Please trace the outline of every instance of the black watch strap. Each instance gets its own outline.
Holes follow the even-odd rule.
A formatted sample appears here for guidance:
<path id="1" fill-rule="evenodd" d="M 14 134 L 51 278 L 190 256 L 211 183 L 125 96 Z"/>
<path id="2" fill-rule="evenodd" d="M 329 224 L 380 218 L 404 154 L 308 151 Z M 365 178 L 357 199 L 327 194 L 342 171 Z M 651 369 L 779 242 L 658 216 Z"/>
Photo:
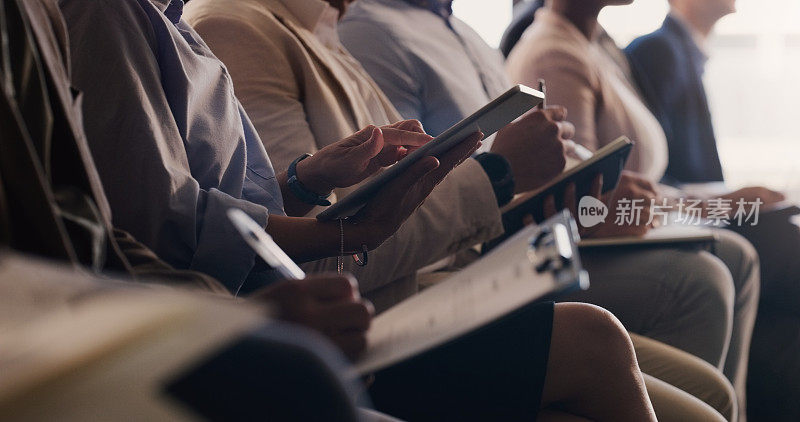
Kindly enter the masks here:
<path id="1" fill-rule="evenodd" d="M 507 204 L 513 199 L 515 186 L 512 170 L 509 162 L 502 155 L 491 153 L 482 153 L 474 157 L 483 168 L 490 180 L 497 200 L 498 206 L 502 207 Z"/>
<path id="2" fill-rule="evenodd" d="M 326 199 L 330 196 L 330 193 L 323 196 L 307 189 L 300 181 L 297 177 L 296 165 L 302 160 L 312 156 L 311 154 L 303 154 L 303 155 L 294 160 L 290 165 L 287 172 L 288 179 L 287 184 L 294 195 L 303 202 L 311 205 L 330 206 L 331 202 Z"/>

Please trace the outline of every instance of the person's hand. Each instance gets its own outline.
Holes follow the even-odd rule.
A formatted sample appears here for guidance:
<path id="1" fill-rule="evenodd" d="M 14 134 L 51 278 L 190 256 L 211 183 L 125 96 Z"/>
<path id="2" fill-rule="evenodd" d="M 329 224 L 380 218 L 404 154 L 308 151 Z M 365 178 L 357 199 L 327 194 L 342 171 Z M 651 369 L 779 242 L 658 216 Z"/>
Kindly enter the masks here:
<path id="1" fill-rule="evenodd" d="M 357 282 L 350 276 L 341 276 L 334 274 L 309 276 L 305 279 L 279 282 L 254 293 L 250 299 L 269 303 L 277 308 L 277 318 L 302 325 L 317 331 L 328 337 L 335 344 L 350 358 L 356 358 L 367 346 L 366 333 L 369 328 L 374 311 L 372 304 L 359 296 Z"/>
<path id="2" fill-rule="evenodd" d="M 513 174 L 517 193 L 533 190 L 542 186 L 562 172 L 566 164 L 566 147 L 565 142 L 570 140 L 575 132 L 574 126 L 565 120 L 568 114 L 564 107 L 556 106 L 550 106 L 543 110 L 537 109 L 527 113 L 521 118 L 505 127 L 498 132 L 492 145 L 491 152 L 499 154 L 509 161 Z"/>
<path id="3" fill-rule="evenodd" d="M 650 219 L 652 200 L 658 202 L 660 197 L 657 188 L 653 183 L 633 172 L 623 171 L 619 182 L 615 190 L 606 194 L 603 199 L 609 209 L 606 221 L 593 228 L 586 231 L 586 236 L 596 238 L 628 236 L 644 236 L 654 224 L 649 224 Z M 617 223 L 615 216 L 622 214 L 632 217 L 630 222 Z M 639 200 L 636 204 L 637 210 L 633 210 L 633 202 Z"/>
<path id="4" fill-rule="evenodd" d="M 577 189 L 575 183 L 569 183 L 565 189 L 563 203 L 557 207 L 555 196 L 551 195 L 546 198 L 543 205 L 543 214 L 545 218 L 549 218 L 557 213 L 561 209 L 566 209 L 570 211 L 573 217 L 578 222 L 578 206 L 579 199 L 577 196 Z M 603 173 L 598 173 L 593 180 L 589 195 L 595 198 L 601 198 L 603 186 Z M 587 234 L 587 229 L 582 226 L 578 223 L 579 232 L 582 237 Z M 526 223 L 533 221 L 533 217 L 529 216 L 525 222 Z"/>
<path id="5" fill-rule="evenodd" d="M 411 151 L 427 143 L 433 138 L 425 133 L 420 123 L 415 120 L 408 120 L 382 127 L 370 126 L 347 138 L 323 148 L 311 157 L 297 163 L 297 176 L 306 188 L 322 196 L 337 188 L 345 188 L 359 183 L 382 168 L 392 165 L 404 157 Z"/>
<path id="6" fill-rule="evenodd" d="M 400 176 L 390 182 L 354 216 L 344 221 L 349 225 L 345 229 L 345 240 L 352 246 L 351 251 L 360 250 L 360 244 L 366 245 L 369 250 L 376 248 L 395 232 L 402 224 L 424 201 L 436 186 L 451 171 L 479 148 L 483 134 L 478 132 L 466 138 L 459 144 L 443 155 L 440 160 L 432 156 L 424 157 L 413 165 Z"/>
<path id="7" fill-rule="evenodd" d="M 731 200 L 734 206 L 740 201 L 742 200 L 746 203 L 754 203 L 760 200 L 762 206 L 768 206 L 786 200 L 784 193 L 774 191 L 765 187 L 755 186 L 757 187 L 746 187 L 721 196 L 721 199 Z"/>

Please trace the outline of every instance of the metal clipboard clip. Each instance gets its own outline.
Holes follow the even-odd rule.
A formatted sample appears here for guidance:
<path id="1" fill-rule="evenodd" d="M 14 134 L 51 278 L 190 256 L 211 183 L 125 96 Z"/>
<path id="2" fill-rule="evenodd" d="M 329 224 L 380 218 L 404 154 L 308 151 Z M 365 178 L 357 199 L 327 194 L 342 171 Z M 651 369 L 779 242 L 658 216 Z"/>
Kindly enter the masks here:
<path id="1" fill-rule="evenodd" d="M 528 255 L 537 273 L 542 274 L 550 271 L 558 284 L 571 285 L 582 290 L 589 289 L 589 275 L 582 267 L 577 245 L 580 238 L 576 224 L 569 211 L 564 210 L 539 225 L 539 231 L 531 237 Z"/>

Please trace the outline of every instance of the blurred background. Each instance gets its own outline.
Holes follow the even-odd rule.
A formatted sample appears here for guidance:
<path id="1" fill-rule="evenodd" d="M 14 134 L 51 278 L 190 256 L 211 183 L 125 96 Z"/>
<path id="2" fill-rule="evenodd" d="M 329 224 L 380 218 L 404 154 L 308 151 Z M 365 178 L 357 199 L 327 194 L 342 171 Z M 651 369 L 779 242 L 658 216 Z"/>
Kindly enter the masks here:
<path id="1" fill-rule="evenodd" d="M 738 0 L 738 13 L 722 19 L 709 45 L 711 56 L 704 76 L 718 139 L 718 146 L 729 185 L 733 188 L 757 184 L 785 190 L 793 200 L 800 200 L 800 78 L 800 0 Z M 661 25 L 667 10 L 667 0 L 636 0 L 632 6 L 607 7 L 601 16 L 601 23 L 623 48 L 634 37 L 653 31 Z M 497 46 L 512 15 L 512 0 L 454 0 L 454 13 L 475 28 L 490 45 Z"/>

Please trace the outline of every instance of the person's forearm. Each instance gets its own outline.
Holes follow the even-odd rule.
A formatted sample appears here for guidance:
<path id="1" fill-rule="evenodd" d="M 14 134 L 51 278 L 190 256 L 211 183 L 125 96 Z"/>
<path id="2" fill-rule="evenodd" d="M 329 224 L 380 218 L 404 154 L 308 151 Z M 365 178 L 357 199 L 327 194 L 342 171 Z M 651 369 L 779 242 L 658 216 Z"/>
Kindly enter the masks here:
<path id="1" fill-rule="evenodd" d="M 305 262 L 340 255 L 342 246 L 342 227 L 344 232 L 344 245 L 345 253 L 348 254 L 361 249 L 361 239 L 359 227 L 345 221 L 340 229 L 340 221 L 320 221 L 314 218 L 289 217 L 270 215 L 267 231 L 274 239 L 277 244 L 294 260 L 298 262 Z"/>

